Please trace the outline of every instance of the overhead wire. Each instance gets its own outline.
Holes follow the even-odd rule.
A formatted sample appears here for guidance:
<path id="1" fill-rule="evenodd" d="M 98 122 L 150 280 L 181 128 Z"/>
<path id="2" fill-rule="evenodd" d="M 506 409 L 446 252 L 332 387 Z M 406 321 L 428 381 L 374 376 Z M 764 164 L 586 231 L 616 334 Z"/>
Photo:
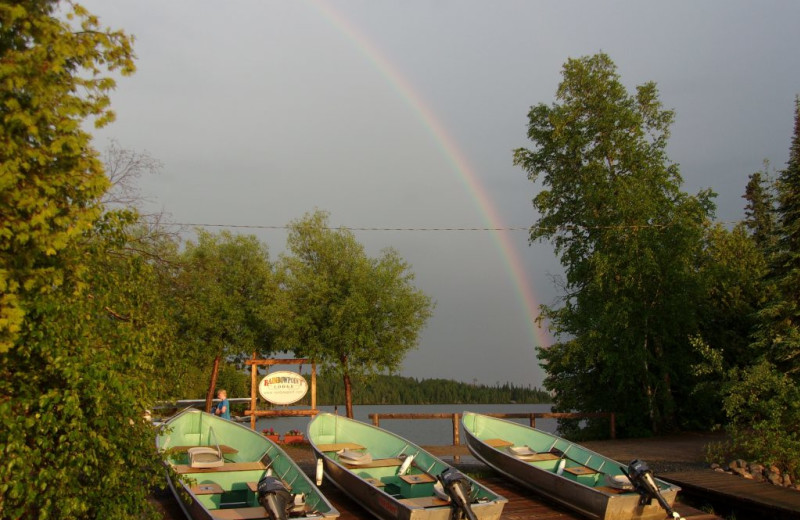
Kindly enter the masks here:
<path id="1" fill-rule="evenodd" d="M 567 225 L 556 228 L 537 226 L 484 227 L 374 227 L 326 226 L 330 230 L 343 229 L 354 231 L 386 231 L 415 232 L 484 232 L 523 231 L 530 232 L 536 230 L 554 231 L 558 230 L 563 231 L 577 230 L 616 229 L 620 230 L 629 229 L 634 230 L 655 228 L 660 229 L 666 228 L 669 224 L 632 224 L 630 225 L 588 226 Z M 228 228 L 253 229 L 282 230 L 291 229 L 289 225 L 226 224 L 202 223 L 162 223 L 162 225 L 174 227 Z M 715 223 L 725 225 L 735 225 L 739 221 L 723 221 Z"/>

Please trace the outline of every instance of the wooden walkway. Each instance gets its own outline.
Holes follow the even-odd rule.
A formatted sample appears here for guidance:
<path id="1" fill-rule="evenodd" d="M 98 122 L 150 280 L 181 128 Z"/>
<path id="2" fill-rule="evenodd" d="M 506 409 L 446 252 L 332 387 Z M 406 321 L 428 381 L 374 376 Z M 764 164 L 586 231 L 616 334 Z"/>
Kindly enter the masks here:
<path id="1" fill-rule="evenodd" d="M 663 473 L 658 477 L 678 485 L 683 489 L 679 494 L 713 503 L 724 504 L 738 512 L 737 518 L 743 518 L 743 513 L 749 518 L 759 518 L 780 520 L 787 519 L 800 519 L 800 491 L 792 490 L 723 473 L 710 470 Z"/>
<path id="2" fill-rule="evenodd" d="M 585 520 L 583 517 L 557 504 L 535 494 L 531 491 L 498 476 L 490 476 L 477 479 L 482 483 L 508 500 L 501 516 L 502 520 Z M 325 478 L 320 489 L 330 501 L 340 512 L 340 520 L 364 520 L 374 518 L 370 513 L 348 497 Z M 722 520 L 721 517 L 706 513 L 678 503 L 676 510 L 688 520 Z"/>

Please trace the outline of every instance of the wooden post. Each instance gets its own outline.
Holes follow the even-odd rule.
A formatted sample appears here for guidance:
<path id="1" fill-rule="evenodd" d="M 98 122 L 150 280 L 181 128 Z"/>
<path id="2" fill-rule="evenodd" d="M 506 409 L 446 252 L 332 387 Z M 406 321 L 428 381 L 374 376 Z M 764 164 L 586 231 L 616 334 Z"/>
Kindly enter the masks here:
<path id="1" fill-rule="evenodd" d="M 317 385 L 316 376 L 316 364 L 312 362 L 311 385 L 311 408 L 315 410 L 317 409 L 316 400 L 316 383 Z"/>
<path id="2" fill-rule="evenodd" d="M 530 420 L 530 426 L 531 428 L 535 428 L 536 426 L 536 413 L 532 413 L 531 412 L 529 422 Z"/>
<path id="3" fill-rule="evenodd" d="M 453 423 L 453 446 L 460 446 L 460 413 L 454 413 L 452 421 Z M 456 454 L 453 459 L 455 464 L 460 463 L 460 456 Z"/>
<path id="4" fill-rule="evenodd" d="M 256 417 L 255 413 L 257 404 L 256 390 L 257 386 L 257 366 L 255 363 L 251 365 L 251 396 L 250 413 L 251 411 L 250 421 L 251 429 L 255 431 L 256 425 Z M 252 357 L 254 361 L 256 358 L 256 352 L 254 351 Z"/>
<path id="5" fill-rule="evenodd" d="M 373 414 L 370 414 L 371 418 L 372 418 L 373 424 L 374 426 L 379 427 L 380 419 L 379 414 L 377 413 Z"/>

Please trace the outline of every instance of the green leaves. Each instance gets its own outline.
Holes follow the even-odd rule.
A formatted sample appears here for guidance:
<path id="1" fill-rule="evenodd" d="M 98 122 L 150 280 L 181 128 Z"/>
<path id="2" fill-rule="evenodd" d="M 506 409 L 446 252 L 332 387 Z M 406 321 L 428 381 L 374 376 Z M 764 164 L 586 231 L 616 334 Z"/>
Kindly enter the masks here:
<path id="1" fill-rule="evenodd" d="M 318 211 L 291 224 L 287 241 L 289 253 L 280 259 L 280 285 L 284 295 L 276 307 L 282 329 L 277 343 L 280 349 L 294 351 L 297 355 L 307 357 L 343 375 L 347 386 L 350 375 L 366 375 L 397 368 L 408 350 L 416 347 L 418 333 L 431 314 L 432 304 L 431 299 L 413 286 L 413 277 L 408 266 L 394 250 L 385 250 L 379 258 L 369 258 L 350 232 L 342 229 L 332 230 L 328 227 L 327 214 Z M 350 412 L 353 403 L 347 401 Z"/>
<path id="2" fill-rule="evenodd" d="M 529 112 L 528 136 L 535 148 L 515 150 L 514 159 L 542 188 L 532 203 L 541 216 L 531 229 L 530 240 L 551 239 L 566 271 L 565 293 L 562 307 L 542 307 L 542 317 L 560 337 L 568 339 L 538 353 L 549 374 L 544 384 L 557 392 L 557 406 L 564 409 L 623 412 L 620 427 L 629 431 L 659 430 L 677 425 L 676 398 L 687 384 L 677 375 L 692 350 L 687 339 L 699 324 L 696 310 L 686 303 L 701 300 L 703 285 L 698 278 L 696 260 L 701 249 L 705 222 L 713 209 L 708 192 L 692 197 L 680 191 L 681 180 L 677 167 L 668 163 L 665 150 L 674 113 L 663 108 L 654 83 L 642 84 L 632 96 L 622 84 L 612 61 L 605 53 L 566 61 L 554 105 L 537 104 Z"/>
<path id="3" fill-rule="evenodd" d="M 85 119 L 95 116 L 98 126 L 112 119 L 108 95 L 115 81 L 104 73 L 118 70 L 124 74 L 134 71 L 131 39 L 122 32 L 105 30 L 81 7 L 74 4 L 68 18 L 81 29 L 53 16 L 57 3 L 53 1 L 28 1 L 0 6 L 0 167 L 0 204 L 4 208 L 4 218 L 0 226 L 0 283 L 5 289 L 0 308 L 0 354 L 12 348 L 23 316 L 25 294 L 48 290 L 63 283 L 66 267 L 60 265 L 58 254 L 90 227 L 100 214 L 98 200 L 108 186 L 102 167 L 89 145 L 90 136 L 80 128 Z"/>

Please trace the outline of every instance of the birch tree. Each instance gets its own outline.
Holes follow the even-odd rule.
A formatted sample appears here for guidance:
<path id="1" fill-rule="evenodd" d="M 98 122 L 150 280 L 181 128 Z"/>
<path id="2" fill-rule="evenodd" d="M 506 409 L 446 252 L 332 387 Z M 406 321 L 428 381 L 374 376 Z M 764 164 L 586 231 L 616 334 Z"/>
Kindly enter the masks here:
<path id="1" fill-rule="evenodd" d="M 547 373 L 545 385 L 556 392 L 556 407 L 565 410 L 621 412 L 620 430 L 630 434 L 664 430 L 677 425 L 680 404 L 689 391 L 683 368 L 692 352 L 688 339 L 697 326 L 697 315 L 690 303 L 701 300 L 704 288 L 696 273 L 695 260 L 701 248 L 705 224 L 713 209 L 709 191 L 691 197 L 680 189 L 682 181 L 677 165 L 670 163 L 665 152 L 674 112 L 663 108 L 655 83 L 643 83 L 631 94 L 625 88 L 611 59 L 603 53 L 566 61 L 553 105 L 539 104 L 529 110 L 528 137 L 535 147 L 515 150 L 514 159 L 541 188 L 532 203 L 540 216 L 531 229 L 530 240 L 552 240 L 566 273 L 565 292 L 560 306 L 543 306 L 541 318 L 547 321 L 559 341 L 553 347 L 537 349 Z"/>

